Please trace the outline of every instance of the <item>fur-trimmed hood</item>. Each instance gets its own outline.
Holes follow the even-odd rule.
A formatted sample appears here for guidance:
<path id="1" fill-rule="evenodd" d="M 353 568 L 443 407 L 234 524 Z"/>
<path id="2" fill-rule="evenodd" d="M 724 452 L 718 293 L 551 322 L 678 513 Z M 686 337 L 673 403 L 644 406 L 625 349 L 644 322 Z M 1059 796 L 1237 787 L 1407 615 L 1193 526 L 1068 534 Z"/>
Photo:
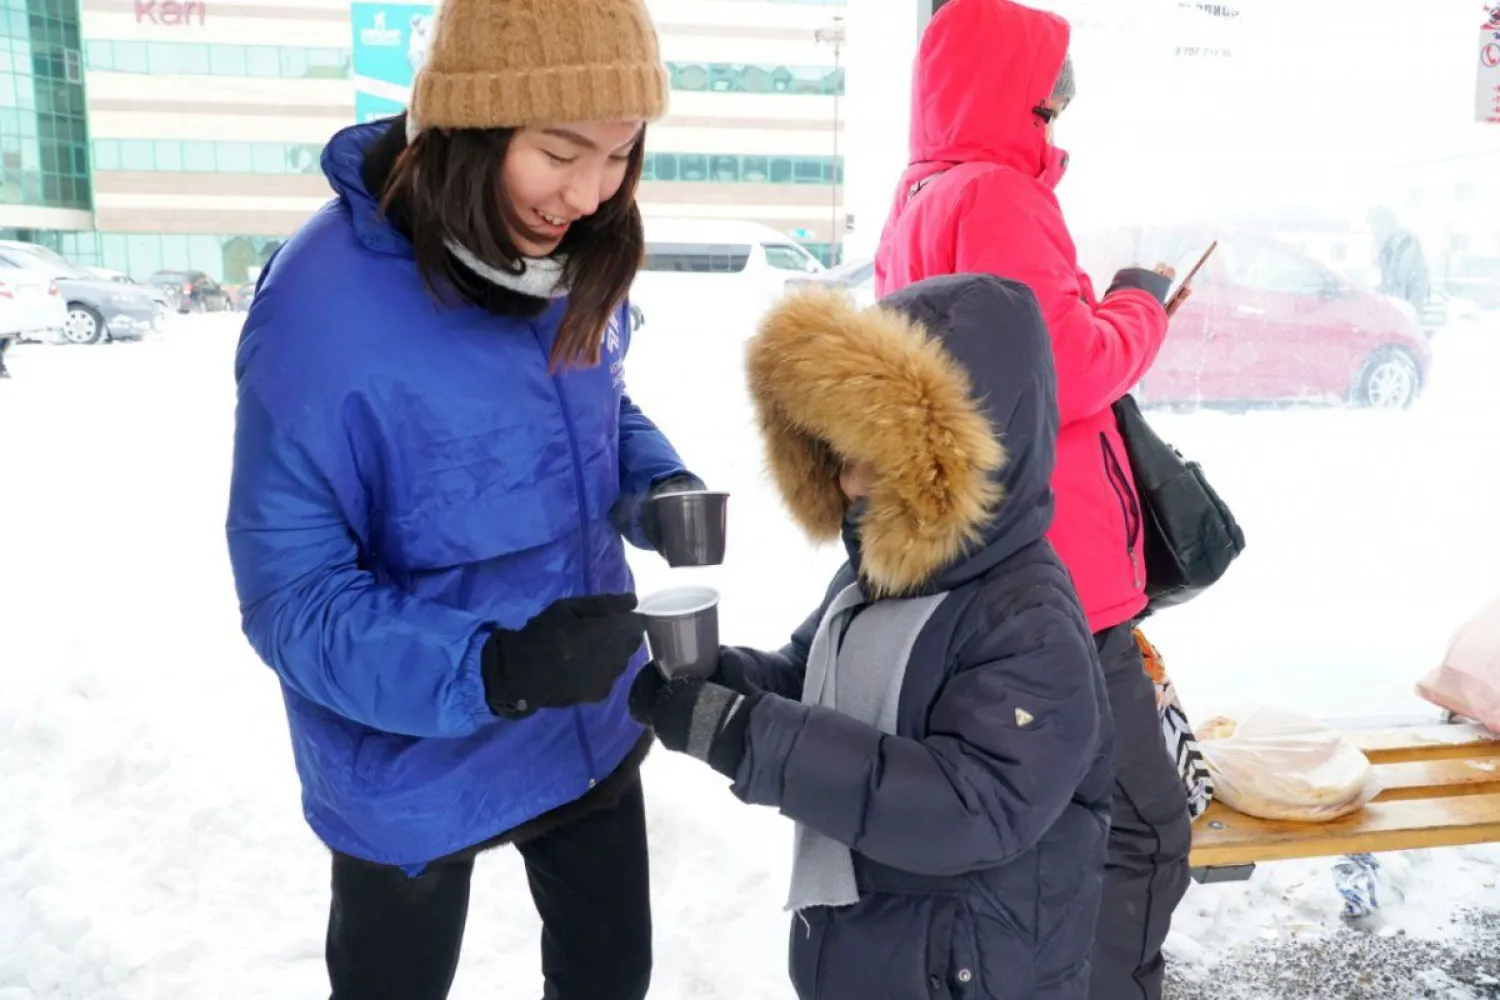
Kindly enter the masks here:
<path id="1" fill-rule="evenodd" d="M 1045 536 L 1053 514 L 1049 481 L 1054 463 L 1057 420 L 1054 371 L 1045 325 L 1029 288 L 991 276 L 962 275 L 919 281 L 866 310 L 857 310 L 838 291 L 815 289 L 790 295 L 766 316 L 747 350 L 748 377 L 771 472 L 793 517 L 816 541 L 838 538 L 846 506 L 837 478 L 845 458 L 870 463 L 877 477 L 859 526 L 861 576 L 874 597 L 950 589 Z"/>

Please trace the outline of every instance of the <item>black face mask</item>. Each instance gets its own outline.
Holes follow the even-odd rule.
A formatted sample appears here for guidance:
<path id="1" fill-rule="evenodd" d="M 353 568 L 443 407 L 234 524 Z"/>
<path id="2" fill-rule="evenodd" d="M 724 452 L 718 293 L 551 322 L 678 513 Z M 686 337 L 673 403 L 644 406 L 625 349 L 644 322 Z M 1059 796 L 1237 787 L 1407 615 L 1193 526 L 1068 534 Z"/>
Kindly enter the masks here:
<path id="1" fill-rule="evenodd" d="M 860 571 L 862 550 L 860 536 L 860 523 L 868 507 L 868 501 L 863 498 L 846 506 L 842 519 L 841 536 L 852 567 L 857 573 Z"/>

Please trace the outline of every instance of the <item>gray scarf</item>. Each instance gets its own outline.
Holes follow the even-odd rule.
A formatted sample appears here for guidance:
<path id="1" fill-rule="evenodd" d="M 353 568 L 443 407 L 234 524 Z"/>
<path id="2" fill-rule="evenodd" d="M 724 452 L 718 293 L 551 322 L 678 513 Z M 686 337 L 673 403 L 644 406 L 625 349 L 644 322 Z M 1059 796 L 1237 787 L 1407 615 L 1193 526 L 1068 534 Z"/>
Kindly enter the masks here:
<path id="1" fill-rule="evenodd" d="M 909 658 L 918 636 L 946 594 L 906 600 L 884 600 L 868 605 L 859 584 L 851 584 L 839 593 L 829 605 L 810 646 L 801 702 L 825 707 L 870 724 L 888 734 L 896 731 L 900 700 Z M 813 906 L 845 906 L 859 901 L 853 857 L 849 847 L 798 823 L 795 832 L 793 868 L 787 910 L 800 910 Z"/>
<path id="2" fill-rule="evenodd" d="M 567 296 L 568 289 L 563 279 L 565 258 L 558 256 L 538 258 L 523 258 L 524 270 L 518 275 L 486 264 L 459 243 L 450 238 L 445 243 L 446 248 L 462 263 L 477 275 L 495 285 L 535 298 L 554 299 Z"/>

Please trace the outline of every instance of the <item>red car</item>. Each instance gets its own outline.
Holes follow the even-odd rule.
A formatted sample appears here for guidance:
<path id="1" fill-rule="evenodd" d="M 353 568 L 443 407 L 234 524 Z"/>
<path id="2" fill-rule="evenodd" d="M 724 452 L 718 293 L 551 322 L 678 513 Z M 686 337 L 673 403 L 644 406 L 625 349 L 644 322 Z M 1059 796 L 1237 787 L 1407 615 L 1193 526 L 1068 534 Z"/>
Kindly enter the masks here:
<path id="1" fill-rule="evenodd" d="M 1239 406 L 1294 403 L 1346 403 L 1379 408 L 1409 408 L 1426 384 L 1432 353 L 1414 310 L 1407 304 L 1357 287 L 1317 260 L 1266 235 L 1176 227 L 1108 235 L 1092 243 L 1086 262 L 1103 265 L 1094 274 L 1110 274 L 1122 264 L 1166 261 L 1185 271 L 1216 238 L 1220 246 L 1193 284 L 1193 295 L 1174 317 L 1168 338 L 1156 362 L 1137 390 L 1143 404 Z"/>

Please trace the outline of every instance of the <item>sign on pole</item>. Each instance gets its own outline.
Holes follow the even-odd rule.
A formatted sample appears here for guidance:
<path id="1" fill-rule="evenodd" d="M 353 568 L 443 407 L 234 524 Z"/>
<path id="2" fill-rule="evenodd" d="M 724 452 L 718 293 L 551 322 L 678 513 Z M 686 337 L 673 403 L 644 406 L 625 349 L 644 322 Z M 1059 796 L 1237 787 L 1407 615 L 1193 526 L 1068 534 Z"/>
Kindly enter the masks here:
<path id="1" fill-rule="evenodd" d="M 1500 124 L 1500 5 L 1490 10 L 1489 20 L 1480 30 L 1478 52 L 1478 79 L 1476 93 L 1476 118 L 1481 123 Z"/>

